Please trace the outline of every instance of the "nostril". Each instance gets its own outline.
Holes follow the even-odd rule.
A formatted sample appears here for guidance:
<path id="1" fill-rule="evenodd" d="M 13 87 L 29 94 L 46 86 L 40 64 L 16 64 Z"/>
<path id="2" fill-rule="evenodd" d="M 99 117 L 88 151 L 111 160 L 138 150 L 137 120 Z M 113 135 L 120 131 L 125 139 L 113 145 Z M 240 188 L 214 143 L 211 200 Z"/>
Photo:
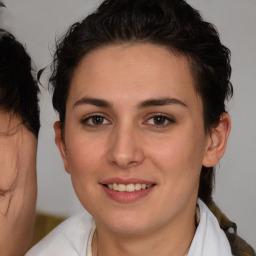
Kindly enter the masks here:
<path id="1" fill-rule="evenodd" d="M 130 145 L 130 148 L 125 148 L 125 149 L 120 147 L 118 148 L 112 148 L 109 152 L 108 157 L 108 161 L 122 168 L 127 168 L 134 167 L 141 163 L 143 161 L 144 157 L 143 151 L 139 148 L 134 145 L 132 148 Z"/>

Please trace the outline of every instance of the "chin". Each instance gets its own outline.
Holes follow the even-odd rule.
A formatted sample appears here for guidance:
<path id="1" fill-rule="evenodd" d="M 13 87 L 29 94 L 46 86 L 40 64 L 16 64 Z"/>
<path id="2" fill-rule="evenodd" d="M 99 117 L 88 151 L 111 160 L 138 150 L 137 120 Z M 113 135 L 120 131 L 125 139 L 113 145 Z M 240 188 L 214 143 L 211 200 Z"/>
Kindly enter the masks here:
<path id="1" fill-rule="evenodd" d="M 121 214 L 118 216 L 112 215 L 107 219 L 101 219 L 101 221 L 96 221 L 96 225 L 97 227 L 97 222 L 99 223 L 103 223 L 103 224 L 107 229 L 112 231 L 112 232 L 121 234 L 126 235 L 137 234 L 141 234 L 145 233 L 153 228 L 151 220 L 145 216 L 145 212 L 141 217 L 141 215 L 129 214 L 128 212 L 125 214 Z"/>

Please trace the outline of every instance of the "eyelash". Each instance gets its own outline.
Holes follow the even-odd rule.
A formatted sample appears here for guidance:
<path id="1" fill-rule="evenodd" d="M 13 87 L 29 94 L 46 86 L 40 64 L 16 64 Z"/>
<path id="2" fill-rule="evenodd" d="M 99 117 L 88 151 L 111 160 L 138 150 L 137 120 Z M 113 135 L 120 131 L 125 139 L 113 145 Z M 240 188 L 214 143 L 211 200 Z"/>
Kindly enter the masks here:
<path id="1" fill-rule="evenodd" d="M 105 115 L 99 114 L 95 114 L 88 116 L 82 119 L 81 122 L 84 125 L 91 127 L 95 127 L 103 125 L 107 125 L 111 123 L 106 117 L 103 116 Z M 103 123 L 98 124 L 94 124 L 93 122 L 93 118 L 99 118 L 103 120 Z M 109 123 L 104 123 L 106 121 Z M 91 123 L 88 122 L 92 121 L 91 122 Z"/>
<path id="2" fill-rule="evenodd" d="M 144 122 L 144 124 L 156 127 L 157 128 L 163 128 L 167 127 L 171 124 L 175 123 L 175 120 L 172 118 L 166 115 L 162 114 L 154 114 Z M 99 127 L 103 125 L 107 125 L 111 124 L 111 120 L 110 122 L 104 115 L 100 114 L 93 114 L 82 119 L 81 122 L 82 124 L 87 126 L 90 127 Z M 162 119 L 163 123 L 159 124 L 156 124 L 155 122 L 157 118 L 158 118 Z M 99 123 L 93 123 L 96 118 L 99 118 L 101 122 Z M 149 123 L 151 119 L 153 123 Z"/>
<path id="3" fill-rule="evenodd" d="M 4 196 L 8 191 L 9 190 L 6 191 L 0 190 L 0 196 Z"/>
<path id="4" fill-rule="evenodd" d="M 156 121 L 156 118 L 162 118 L 164 122 L 163 124 L 151 124 L 149 125 L 154 126 L 158 128 L 164 128 L 169 126 L 170 124 L 175 123 L 175 120 L 172 118 L 163 114 L 156 114 L 152 116 L 148 119 L 147 120 L 146 122 L 149 123 L 149 120 L 153 120 L 153 122 Z"/>

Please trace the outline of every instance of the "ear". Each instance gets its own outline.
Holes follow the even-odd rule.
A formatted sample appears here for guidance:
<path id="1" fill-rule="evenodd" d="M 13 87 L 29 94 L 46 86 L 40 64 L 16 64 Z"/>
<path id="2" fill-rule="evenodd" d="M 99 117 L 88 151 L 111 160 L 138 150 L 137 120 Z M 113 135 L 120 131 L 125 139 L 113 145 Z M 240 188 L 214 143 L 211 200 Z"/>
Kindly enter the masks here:
<path id="1" fill-rule="evenodd" d="M 70 173 L 69 168 L 68 162 L 67 160 L 66 147 L 62 137 L 61 130 L 61 125 L 60 121 L 56 121 L 54 124 L 55 136 L 55 142 L 58 148 L 62 158 L 64 165 L 65 170 L 69 173 Z"/>
<path id="2" fill-rule="evenodd" d="M 205 154 L 204 156 L 202 165 L 206 167 L 212 167 L 216 165 L 224 154 L 226 148 L 227 142 L 231 127 L 231 121 L 230 117 L 227 113 L 223 113 L 220 119 L 220 121 L 217 127 L 212 128 L 211 132 L 209 135 L 209 139 Z"/>

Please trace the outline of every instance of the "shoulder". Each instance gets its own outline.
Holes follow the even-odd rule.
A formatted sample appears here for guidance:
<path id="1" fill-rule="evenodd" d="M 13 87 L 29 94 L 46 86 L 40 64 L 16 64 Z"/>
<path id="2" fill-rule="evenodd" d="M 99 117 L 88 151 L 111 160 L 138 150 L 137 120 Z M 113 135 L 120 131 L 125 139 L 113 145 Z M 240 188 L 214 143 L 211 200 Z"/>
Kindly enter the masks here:
<path id="1" fill-rule="evenodd" d="M 91 230 L 94 225 L 93 218 L 86 213 L 87 212 L 83 212 L 79 214 L 69 218 L 62 223 L 51 232 L 27 253 L 26 256 L 39 256 L 60 255 L 64 256 L 66 255 L 71 256 L 80 255 L 84 252 L 85 253 L 87 245 L 87 241 Z"/>

